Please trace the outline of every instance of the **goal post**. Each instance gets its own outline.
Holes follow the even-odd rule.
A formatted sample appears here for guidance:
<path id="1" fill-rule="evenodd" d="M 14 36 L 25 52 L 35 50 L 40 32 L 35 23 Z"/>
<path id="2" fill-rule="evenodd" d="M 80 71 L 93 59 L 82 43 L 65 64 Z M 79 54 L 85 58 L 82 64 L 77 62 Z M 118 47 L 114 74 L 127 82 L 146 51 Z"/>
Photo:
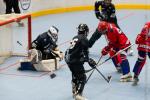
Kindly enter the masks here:
<path id="1" fill-rule="evenodd" d="M 0 64 L 4 62 L 6 58 L 10 57 L 11 56 L 27 56 L 28 54 L 28 49 L 30 48 L 32 35 L 31 34 L 31 15 L 29 14 L 3 14 L 5 15 L 0 15 Z M 22 45 L 19 45 L 18 42 L 19 41 Z"/>

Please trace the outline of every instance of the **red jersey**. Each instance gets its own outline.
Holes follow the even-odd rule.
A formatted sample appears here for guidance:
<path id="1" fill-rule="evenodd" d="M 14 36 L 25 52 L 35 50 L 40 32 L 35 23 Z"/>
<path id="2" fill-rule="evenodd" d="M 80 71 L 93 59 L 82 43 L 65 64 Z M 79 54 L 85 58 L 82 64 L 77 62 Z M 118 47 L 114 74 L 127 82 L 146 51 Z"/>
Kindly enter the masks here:
<path id="1" fill-rule="evenodd" d="M 136 40 L 136 44 L 138 44 L 138 50 L 140 50 L 150 52 L 150 22 L 147 22 L 144 26 L 140 34 L 138 34 Z"/>
<path id="2" fill-rule="evenodd" d="M 108 41 L 108 45 L 110 48 L 114 48 L 121 49 L 125 48 L 131 44 L 129 40 L 123 32 L 113 24 L 108 23 L 110 24 L 108 24 L 108 29 L 106 34 L 105 35 Z"/>

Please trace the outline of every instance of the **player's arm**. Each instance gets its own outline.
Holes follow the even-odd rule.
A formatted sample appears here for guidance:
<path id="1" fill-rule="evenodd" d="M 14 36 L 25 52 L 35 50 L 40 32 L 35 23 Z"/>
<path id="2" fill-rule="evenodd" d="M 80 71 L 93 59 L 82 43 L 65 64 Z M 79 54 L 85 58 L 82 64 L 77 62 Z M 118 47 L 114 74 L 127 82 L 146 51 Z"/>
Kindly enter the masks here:
<path id="1" fill-rule="evenodd" d="M 42 42 L 42 39 L 40 34 L 31 44 L 31 48 L 29 49 L 38 49 L 40 46 L 41 45 L 40 42 Z"/>
<path id="2" fill-rule="evenodd" d="M 89 40 L 89 47 L 91 48 L 94 44 L 101 36 L 102 35 L 98 30 L 97 28 L 95 31 L 96 32 L 94 32 Z"/>
<path id="3" fill-rule="evenodd" d="M 110 18 L 115 18 L 116 16 L 116 12 L 115 7 L 112 3 L 111 13 Z"/>
<path id="4" fill-rule="evenodd" d="M 89 58 L 89 52 L 88 47 L 89 49 L 88 42 L 89 42 L 88 39 L 85 38 L 81 40 L 81 42 L 83 50 L 82 53 L 83 51 L 84 61 L 87 62 L 88 62 Z"/>

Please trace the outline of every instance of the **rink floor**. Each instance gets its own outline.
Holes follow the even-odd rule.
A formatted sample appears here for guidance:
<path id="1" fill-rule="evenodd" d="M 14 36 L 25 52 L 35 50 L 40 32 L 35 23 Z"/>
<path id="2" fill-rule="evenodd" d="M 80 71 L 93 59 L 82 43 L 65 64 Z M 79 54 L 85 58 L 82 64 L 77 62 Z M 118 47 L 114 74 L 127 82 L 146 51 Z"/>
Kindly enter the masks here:
<path id="1" fill-rule="evenodd" d="M 64 61 L 64 60 L 60 62 L 61 69 L 57 70 L 56 72 L 57 78 L 51 79 L 49 75 L 51 73 L 45 72 L 17 71 L 19 64 L 18 62 L 20 58 L 18 57 L 12 57 L 7 60 L 4 64 L 0 65 L 0 100 L 72 100 L 71 87 L 71 74 Z M 123 83 L 119 82 L 120 77 L 121 75 L 117 73 L 114 66 L 111 61 L 109 61 L 102 65 L 97 68 L 106 76 L 106 77 L 110 75 L 113 77 L 110 83 L 108 83 L 95 71 L 94 73 L 86 85 L 84 91 L 84 96 L 91 100 L 149 100 L 150 96 L 150 69 L 149 65 L 150 65 L 149 59 L 147 59 L 147 62 L 142 71 L 139 78 L 140 80 L 139 85 L 134 87 L 131 82 L 127 83 Z M 77 32 L 76 27 L 81 23 L 85 23 L 89 26 L 90 30 L 89 38 L 96 28 L 98 23 L 98 21 L 95 16 L 93 11 L 85 11 L 83 12 L 78 12 L 59 14 L 45 16 L 33 19 L 32 22 L 32 39 L 35 39 L 37 35 L 43 32 L 47 31 L 50 26 L 53 25 L 59 28 L 59 42 L 58 42 L 60 50 L 64 52 L 69 45 L 69 40 L 78 33 Z M 150 20 L 150 11 L 138 10 L 118 10 L 117 13 L 118 22 L 122 30 L 127 36 L 133 44 L 137 35 L 141 30 L 143 26 L 146 21 Z M 97 61 L 100 56 L 100 52 L 103 47 L 107 44 L 105 39 L 102 36 L 94 45 L 90 50 L 90 56 Z M 134 54 L 132 57 L 128 56 L 131 72 L 133 76 L 132 71 L 137 58 L 137 54 L 136 45 L 133 46 Z M 102 58 L 102 62 L 109 57 L 107 56 Z M 88 64 L 85 64 L 85 69 L 89 68 Z M 87 72 L 87 77 L 89 74 Z"/>

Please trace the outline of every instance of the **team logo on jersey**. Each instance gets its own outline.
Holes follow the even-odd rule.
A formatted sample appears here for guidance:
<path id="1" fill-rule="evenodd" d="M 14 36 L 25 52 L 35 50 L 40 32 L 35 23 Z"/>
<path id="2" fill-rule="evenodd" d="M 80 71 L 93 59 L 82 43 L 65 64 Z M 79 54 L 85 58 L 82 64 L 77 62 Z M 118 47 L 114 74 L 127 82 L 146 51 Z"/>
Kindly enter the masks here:
<path id="1" fill-rule="evenodd" d="M 20 4 L 22 9 L 24 10 L 28 10 L 30 6 L 31 2 L 31 0 L 20 0 Z"/>

